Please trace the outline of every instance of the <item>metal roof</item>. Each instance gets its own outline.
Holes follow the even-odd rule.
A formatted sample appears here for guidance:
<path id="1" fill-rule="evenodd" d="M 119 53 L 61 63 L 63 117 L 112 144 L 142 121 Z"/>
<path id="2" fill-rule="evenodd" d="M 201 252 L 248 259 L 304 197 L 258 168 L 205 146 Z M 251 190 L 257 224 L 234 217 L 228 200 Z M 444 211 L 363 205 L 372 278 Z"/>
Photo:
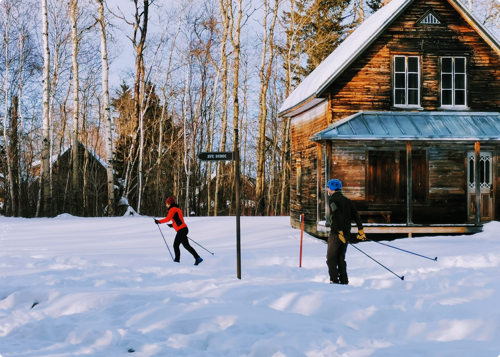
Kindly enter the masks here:
<path id="1" fill-rule="evenodd" d="M 500 118 L 499 113 L 493 112 L 393 112 L 389 111 L 367 112 L 362 111 L 328 126 L 328 128 L 313 135 L 311 140 L 315 141 L 326 140 L 419 140 L 455 140 L 464 141 L 493 140 L 500 141 Z"/>

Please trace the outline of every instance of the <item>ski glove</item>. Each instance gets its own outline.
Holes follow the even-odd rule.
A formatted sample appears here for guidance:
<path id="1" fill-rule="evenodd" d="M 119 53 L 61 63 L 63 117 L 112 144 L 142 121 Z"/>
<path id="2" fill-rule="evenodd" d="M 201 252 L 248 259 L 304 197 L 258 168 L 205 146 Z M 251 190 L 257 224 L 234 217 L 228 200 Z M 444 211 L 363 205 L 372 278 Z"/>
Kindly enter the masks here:
<path id="1" fill-rule="evenodd" d="M 339 231 L 338 235 L 339 235 L 340 240 L 344 243 L 346 243 L 346 241 L 344 237 L 343 231 Z"/>
<path id="2" fill-rule="evenodd" d="M 362 229 L 358 231 L 357 239 L 360 240 L 364 241 L 367 240 L 366 236 L 363 229 Z"/>
<path id="3" fill-rule="evenodd" d="M 173 224 L 166 224 L 171 228 L 173 228 Z"/>
<path id="4" fill-rule="evenodd" d="M 157 225 L 159 224 L 159 220 L 155 219 L 154 220 Z"/>

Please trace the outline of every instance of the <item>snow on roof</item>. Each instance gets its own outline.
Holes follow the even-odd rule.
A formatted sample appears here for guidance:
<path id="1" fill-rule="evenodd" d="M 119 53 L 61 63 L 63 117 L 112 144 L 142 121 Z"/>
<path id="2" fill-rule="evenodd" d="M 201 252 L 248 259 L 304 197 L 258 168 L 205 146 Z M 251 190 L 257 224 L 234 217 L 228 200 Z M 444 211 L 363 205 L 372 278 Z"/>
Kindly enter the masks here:
<path id="1" fill-rule="evenodd" d="M 104 167 L 106 168 L 107 164 L 105 160 L 100 157 L 94 150 L 88 147 L 87 148 L 88 152 Z M 51 156 L 49 161 L 53 164 L 57 161 L 59 157 L 60 157 L 64 154 L 69 150 L 71 149 L 71 146 L 66 146 L 61 152 L 60 154 L 56 154 Z M 36 167 L 40 165 L 41 161 L 37 160 L 32 163 L 32 167 Z M 85 147 L 85 145 L 81 142 L 79 143 Z"/>
<path id="2" fill-rule="evenodd" d="M 289 114 L 292 110 L 318 96 L 370 45 L 371 45 L 384 30 L 412 4 L 414 0 L 392 0 L 391 2 L 380 9 L 365 21 L 349 36 L 308 76 L 299 85 L 289 96 L 282 105 L 279 111 L 279 115 L 284 115 Z M 478 32 L 487 43 L 500 53 L 500 44 L 496 38 L 491 34 L 459 0 L 448 0 L 453 7 L 465 18 L 469 20 L 469 24 Z"/>

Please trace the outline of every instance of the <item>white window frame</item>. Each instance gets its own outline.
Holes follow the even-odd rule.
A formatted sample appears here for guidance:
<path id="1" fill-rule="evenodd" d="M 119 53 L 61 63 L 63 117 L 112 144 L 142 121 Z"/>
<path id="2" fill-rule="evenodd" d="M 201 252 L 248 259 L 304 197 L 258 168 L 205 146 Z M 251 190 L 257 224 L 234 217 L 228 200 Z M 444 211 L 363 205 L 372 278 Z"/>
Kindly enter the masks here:
<path id="1" fill-rule="evenodd" d="M 421 108 L 420 100 L 421 88 L 420 58 L 420 56 L 404 55 L 395 55 L 393 59 L 393 102 L 394 107 L 409 108 Z M 404 73 L 402 72 L 396 72 L 396 58 L 405 58 L 405 100 L 405 104 L 396 104 L 396 89 L 402 89 L 400 88 L 396 88 L 396 73 Z M 408 104 L 408 98 L 409 100 L 408 91 L 408 79 L 409 73 L 413 74 L 417 73 L 417 81 L 418 85 L 417 90 L 417 96 L 418 104 Z M 417 72 L 413 72 L 408 72 L 408 58 L 417 58 L 418 62 L 417 68 Z"/>
<path id="2" fill-rule="evenodd" d="M 441 66 L 440 87 L 440 91 L 441 89 L 440 96 L 441 108 L 450 109 L 468 109 L 467 100 L 467 58 L 463 56 L 441 56 Z M 458 73 L 460 74 L 464 74 L 465 79 L 464 80 L 464 104 L 456 105 L 455 102 L 455 73 L 456 75 L 455 68 L 455 59 L 458 58 L 464 59 L 464 73 Z M 452 104 L 443 104 L 443 74 L 451 74 L 452 84 L 452 90 L 451 88 L 452 96 Z M 443 72 L 443 66 L 442 62 L 444 58 L 452 58 L 452 72 Z M 450 90 L 449 88 L 444 90 Z"/>

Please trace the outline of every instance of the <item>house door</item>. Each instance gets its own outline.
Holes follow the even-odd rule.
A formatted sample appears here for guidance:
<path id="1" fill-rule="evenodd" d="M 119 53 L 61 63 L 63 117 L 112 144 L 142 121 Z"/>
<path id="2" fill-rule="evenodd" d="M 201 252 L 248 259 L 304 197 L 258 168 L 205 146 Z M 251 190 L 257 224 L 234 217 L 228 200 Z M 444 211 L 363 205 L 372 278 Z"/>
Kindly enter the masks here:
<path id="1" fill-rule="evenodd" d="M 492 173 L 492 152 L 480 152 L 480 160 L 479 164 L 480 176 L 480 192 L 481 198 L 480 202 L 481 216 L 481 221 L 491 221 L 493 218 L 493 196 Z M 475 199 L 475 152 L 468 152 L 468 217 L 469 221 L 475 221 L 476 202 Z"/>

